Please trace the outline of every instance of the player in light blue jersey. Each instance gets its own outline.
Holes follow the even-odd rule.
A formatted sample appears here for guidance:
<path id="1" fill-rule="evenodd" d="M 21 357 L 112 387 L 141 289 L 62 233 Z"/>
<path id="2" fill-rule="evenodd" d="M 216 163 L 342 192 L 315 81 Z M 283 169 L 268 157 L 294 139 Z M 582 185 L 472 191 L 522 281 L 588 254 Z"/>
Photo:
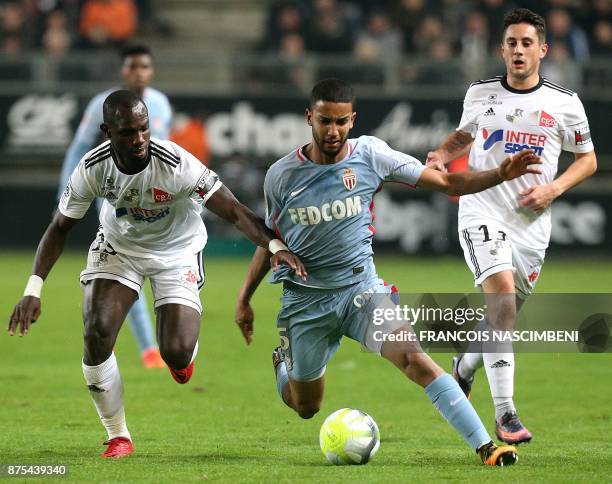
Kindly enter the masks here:
<path id="1" fill-rule="evenodd" d="M 340 80 L 328 79 L 314 85 L 306 119 L 312 130 L 312 141 L 279 160 L 268 171 L 264 185 L 267 210 L 266 223 L 288 247 L 301 258 L 309 275 L 305 279 L 282 267 L 273 267 L 272 282 L 282 282 L 284 287 L 277 324 L 282 345 L 273 352 L 278 391 L 283 401 L 303 418 L 310 418 L 319 410 L 323 396 L 325 368 L 345 335 L 361 343 L 368 349 L 381 355 L 396 366 L 409 378 L 424 388 L 427 395 L 438 409 L 488 465 L 511 465 L 517 461 L 516 449 L 511 446 L 496 447 L 472 406 L 454 379 L 443 371 L 414 341 L 393 341 L 395 334 L 410 334 L 412 326 L 401 320 L 389 320 L 375 327 L 370 322 L 373 309 L 396 308 L 391 288 L 378 277 L 372 260 L 373 215 L 371 211 L 373 196 L 384 181 L 395 181 L 457 195 L 477 192 L 527 173 L 540 173 L 530 165 L 541 162 L 532 152 L 527 150 L 505 160 L 498 169 L 480 172 L 448 173 L 427 168 L 415 158 L 392 149 L 381 140 L 370 136 L 347 139 L 356 117 L 352 87 Z M 250 304 L 251 297 L 270 267 L 269 256 L 265 249 L 257 249 L 240 293 L 236 310 L 236 320 L 248 345 L 252 340 L 254 314 Z"/>
<path id="2" fill-rule="evenodd" d="M 172 113 L 169 101 L 165 94 L 149 86 L 154 73 L 152 57 L 149 48 L 143 45 L 127 46 L 121 53 L 122 65 L 120 73 L 123 87 L 139 96 L 146 104 L 149 114 L 151 136 L 160 139 L 168 139 L 170 133 Z M 68 183 L 69 178 L 83 156 L 101 141 L 100 126 L 103 122 L 103 103 L 107 96 L 118 89 L 114 87 L 94 96 L 87 106 L 74 138 L 68 149 L 63 163 L 57 197 L 59 199 Z M 130 326 L 139 346 L 143 365 L 147 368 L 161 368 L 165 366 L 155 342 L 151 321 L 144 292 L 133 306 L 128 315 Z M 97 205 L 99 212 L 101 205 L 101 198 Z"/>

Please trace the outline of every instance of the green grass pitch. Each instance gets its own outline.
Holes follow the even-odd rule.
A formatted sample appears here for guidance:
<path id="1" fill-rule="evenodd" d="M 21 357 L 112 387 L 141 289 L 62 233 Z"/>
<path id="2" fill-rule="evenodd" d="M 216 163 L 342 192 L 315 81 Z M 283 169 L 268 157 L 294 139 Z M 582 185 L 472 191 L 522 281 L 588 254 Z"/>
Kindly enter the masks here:
<path id="1" fill-rule="evenodd" d="M 166 370 L 142 370 L 129 329 L 122 330 L 116 349 L 124 384 L 127 418 L 137 452 L 130 458 L 111 462 L 99 458 L 105 434 L 86 389 L 80 367 L 82 351 L 80 306 L 81 296 L 77 276 L 85 261 L 85 251 L 63 255 L 44 287 L 42 316 L 27 338 L 0 336 L 0 464 L 69 464 L 69 480 L 87 482 L 188 482 L 199 481 L 370 482 L 475 481 L 509 482 L 513 481 L 588 482 L 609 480 L 612 475 L 611 355 L 557 354 L 522 354 L 517 357 L 516 402 L 522 417 L 534 435 L 534 443 L 520 448 L 520 464 L 508 469 L 487 468 L 442 419 L 421 390 L 385 361 L 361 352 L 357 344 L 346 340 L 328 368 L 326 394 L 321 413 L 305 422 L 282 404 L 276 393 L 269 353 L 278 342 L 274 324 L 281 288 L 265 284 L 255 298 L 256 324 L 254 344 L 247 348 L 233 322 L 234 301 L 248 263 L 246 259 L 211 259 L 207 261 L 207 283 L 201 295 L 205 307 L 196 370 L 189 385 L 177 385 Z M 348 406 L 360 408 L 371 414 L 380 426 L 382 444 L 378 455 L 368 466 L 336 467 L 327 464 L 318 447 L 318 430 L 325 417 L 336 409 Z M 456 292 L 473 290 L 467 268 L 461 259 L 377 258 L 380 276 L 395 283 L 405 292 Z M 538 288 L 539 292 L 612 292 L 612 262 L 551 258 L 546 264 Z M 0 311 L 6 325 L 13 306 L 20 296 L 30 270 L 32 253 L 5 253 L 1 256 Z M 477 375 L 473 403 L 492 434 L 493 410 L 483 371 Z M 451 355 L 436 355 L 436 360 L 449 371 Z"/>

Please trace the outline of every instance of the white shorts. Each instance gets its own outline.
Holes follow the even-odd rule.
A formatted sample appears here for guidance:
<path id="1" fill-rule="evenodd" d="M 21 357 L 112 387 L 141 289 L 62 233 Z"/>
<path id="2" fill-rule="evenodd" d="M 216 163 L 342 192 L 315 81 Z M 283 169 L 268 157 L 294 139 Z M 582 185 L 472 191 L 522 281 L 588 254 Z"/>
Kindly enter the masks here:
<path id="1" fill-rule="evenodd" d="M 178 259 L 167 260 L 151 258 L 140 258 L 119 253 L 115 251 L 105 238 L 101 228 L 90 247 L 86 269 L 80 273 L 80 281 L 82 285 L 94 279 L 109 279 L 117 281 L 139 293 L 142 288 L 145 277 L 149 277 L 154 298 L 154 308 L 167 304 L 180 304 L 191 307 L 201 314 L 202 310 L 199 293 L 205 282 L 205 276 L 201 251 L 191 256 Z"/>
<path id="2" fill-rule="evenodd" d="M 466 262 L 473 273 L 476 287 L 480 286 L 485 279 L 494 274 L 506 270 L 512 270 L 514 274 L 514 280 L 517 296 L 525 299 L 532 293 L 542 268 L 545 255 L 545 249 L 535 249 L 529 248 L 512 241 L 504 228 L 496 223 L 488 221 L 480 225 L 467 228 L 459 231 L 459 238 Z"/>

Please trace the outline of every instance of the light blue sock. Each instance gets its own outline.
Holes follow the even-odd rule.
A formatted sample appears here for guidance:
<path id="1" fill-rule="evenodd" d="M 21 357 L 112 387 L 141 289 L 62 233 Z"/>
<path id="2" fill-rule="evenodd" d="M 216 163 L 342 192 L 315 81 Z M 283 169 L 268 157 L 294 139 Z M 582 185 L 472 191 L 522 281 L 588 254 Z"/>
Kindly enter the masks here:
<path id="1" fill-rule="evenodd" d="M 483 444 L 492 440 L 483 425 L 476 412 L 452 376 L 447 373 L 438 377 L 425 388 L 425 391 L 430 400 L 442 415 L 462 436 L 467 443 L 475 450 Z"/>
<path id="2" fill-rule="evenodd" d="M 285 362 L 281 361 L 278 365 L 276 369 L 276 378 L 277 390 L 280 396 L 284 403 L 288 405 L 284 398 L 284 389 L 287 384 L 289 380 Z"/>
<path id="3" fill-rule="evenodd" d="M 128 320 L 132 331 L 139 347 L 141 353 L 150 348 L 155 346 L 155 341 L 152 329 L 151 319 L 148 311 L 146 298 L 143 291 L 133 305 L 128 314 Z"/>

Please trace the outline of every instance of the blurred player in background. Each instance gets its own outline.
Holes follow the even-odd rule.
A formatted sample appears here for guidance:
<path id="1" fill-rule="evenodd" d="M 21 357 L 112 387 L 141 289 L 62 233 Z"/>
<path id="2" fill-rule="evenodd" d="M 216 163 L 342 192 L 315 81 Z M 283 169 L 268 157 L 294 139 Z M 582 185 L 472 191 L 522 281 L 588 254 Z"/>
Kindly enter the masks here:
<path id="1" fill-rule="evenodd" d="M 475 411 L 455 380 L 447 374 L 415 343 L 376 339 L 372 332 L 374 327 L 388 333 L 406 334 L 412 330 L 410 324 L 400 320 L 387 321 L 384 326 L 372 326 L 363 314 L 379 307 L 396 307 L 390 296 L 394 289 L 379 278 L 373 263 L 372 239 L 374 230 L 372 209 L 373 197 L 384 181 L 395 181 L 453 194 L 474 193 L 527 173 L 538 173 L 529 165 L 540 162 L 529 150 L 506 159 L 500 167 L 479 173 L 450 174 L 426 168 L 417 159 L 392 149 L 382 140 L 369 136 L 347 139 L 356 115 L 353 109 L 355 100 L 352 88 L 342 80 L 328 79 L 314 85 L 306 118 L 312 129 L 312 141 L 282 158 L 268 170 L 264 184 L 266 203 L 266 222 L 303 261 L 308 272 L 306 282 L 285 268 L 274 268 L 273 282 L 284 284 L 282 304 L 277 323 L 282 345 L 273 352 L 278 391 L 283 401 L 303 418 L 310 418 L 319 410 L 323 396 L 325 367 L 337 349 L 343 336 L 348 336 L 393 363 L 409 378 L 424 388 L 431 401 L 488 465 L 509 465 L 517 462 L 516 448 L 509 446 L 497 447 L 488 435 Z M 251 341 L 254 315 L 250 303 L 253 293 L 271 266 L 264 249 L 257 248 L 237 302 L 236 320 L 247 343 Z"/>
<path id="2" fill-rule="evenodd" d="M 165 94 L 149 86 L 154 73 L 152 56 L 149 48 L 140 44 L 124 48 L 121 53 L 122 64 L 120 73 L 123 88 L 132 92 L 143 99 L 149 111 L 150 129 L 152 137 L 162 139 L 169 139 L 172 114 L 171 106 Z M 70 176 L 85 153 L 90 150 L 101 141 L 102 105 L 107 96 L 118 88 L 112 88 L 98 94 L 89 102 L 74 138 L 68 149 L 63 163 L 58 191 L 58 200 L 67 185 Z M 136 301 L 128 314 L 128 320 L 139 347 L 143 365 L 147 368 L 161 368 L 165 366 L 155 343 L 150 316 L 144 291 Z M 101 206 L 99 201 L 98 212 Z"/>
<path id="3" fill-rule="evenodd" d="M 125 89 L 110 94 L 103 103 L 104 111 L 102 129 L 109 139 L 85 155 L 72 174 L 60 201 L 58 210 L 39 244 L 31 276 L 21 301 L 16 305 L 9 323 L 9 334 L 25 335 L 41 313 L 41 286 L 62 252 L 67 235 L 97 197 L 104 199 L 100 215 L 101 228 L 90 248 L 87 265 L 80 278 L 83 289 L 84 348 L 83 373 L 100 418 L 108 434 L 107 449 L 101 457 L 125 457 L 133 452 L 132 440 L 125 419 L 122 382 L 113 349 L 118 333 L 129 310 L 140 293 L 145 277 L 149 277 L 155 299 L 158 338 L 162 356 L 174 379 L 181 384 L 187 383 L 191 377 L 197 352 L 202 308 L 198 294 L 205 281 L 201 255 L 207 240 L 206 229 L 200 215 L 203 204 L 218 216 L 231 223 L 254 242 L 274 251 L 272 264 L 287 263 L 298 274 L 305 275 L 302 263 L 282 245 L 258 217 L 238 201 L 220 181 L 217 175 L 189 153 L 172 142 L 150 138 L 147 109 L 140 97 Z"/>
<path id="4" fill-rule="evenodd" d="M 516 321 L 516 313 L 533 290 L 541 270 L 551 234 L 551 204 L 558 197 L 596 172 L 597 163 L 586 114 L 577 94 L 539 76 L 540 63 L 547 53 L 545 23 L 542 17 L 522 7 L 511 12 L 505 17 L 501 50 L 507 71 L 506 75 L 473 83 L 466 93 L 462 118 L 458 127 L 437 150 L 428 154 L 427 165 L 444 170 L 443 165 L 469 151 L 469 167 L 474 170 L 494 169 L 509 155 L 529 148 L 543 159 L 542 173 L 525 176 L 481 192 L 461 197 L 459 212 L 459 236 L 467 265 L 474 274 L 475 286 L 481 286 L 487 297 L 489 311 L 486 320 L 480 323 L 481 328 L 511 329 Z M 500 440 L 512 444 L 531 441 L 532 435 L 519 419 L 513 400 L 515 358 L 511 347 L 482 353 L 482 347 L 453 358 L 453 373 L 466 395 L 470 395 L 475 370 L 484 364 L 495 408 L 496 435 Z M 555 179 L 561 149 L 574 153 L 575 160 L 564 173 Z"/>

